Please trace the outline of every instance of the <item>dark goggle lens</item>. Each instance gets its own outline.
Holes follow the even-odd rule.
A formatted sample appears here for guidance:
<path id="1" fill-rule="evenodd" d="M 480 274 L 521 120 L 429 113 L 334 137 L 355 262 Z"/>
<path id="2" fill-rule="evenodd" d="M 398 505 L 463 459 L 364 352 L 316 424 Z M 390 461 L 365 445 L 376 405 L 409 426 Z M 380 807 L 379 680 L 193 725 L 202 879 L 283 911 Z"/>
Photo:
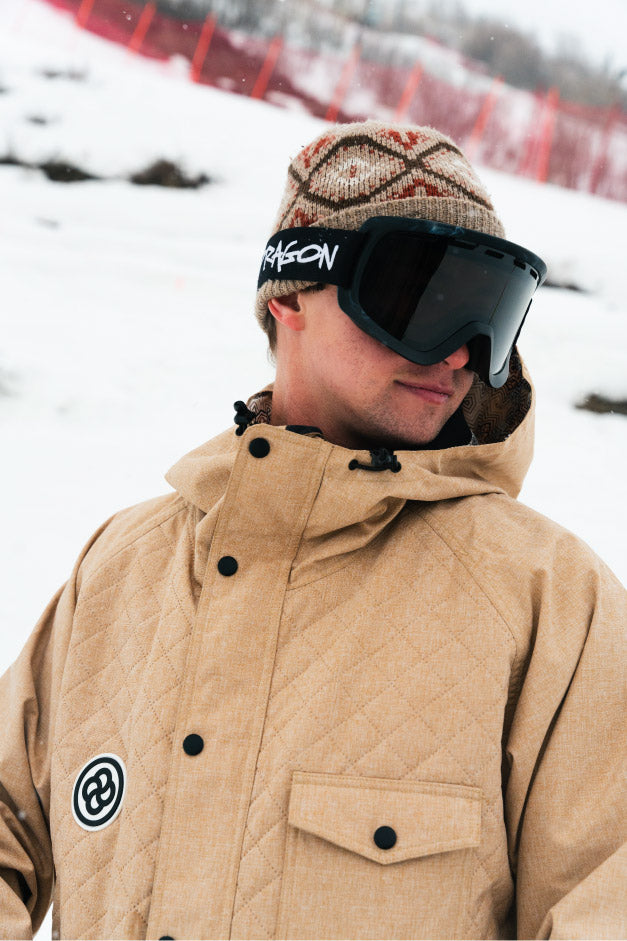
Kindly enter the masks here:
<path id="1" fill-rule="evenodd" d="M 392 233 L 380 237 L 368 259 L 361 277 L 358 298 L 360 307 L 369 318 L 398 341 L 419 352 L 435 350 L 470 323 L 492 328 L 491 372 L 498 372 L 503 366 L 515 340 L 537 284 L 524 262 L 485 246 L 433 237 L 422 233 Z"/>

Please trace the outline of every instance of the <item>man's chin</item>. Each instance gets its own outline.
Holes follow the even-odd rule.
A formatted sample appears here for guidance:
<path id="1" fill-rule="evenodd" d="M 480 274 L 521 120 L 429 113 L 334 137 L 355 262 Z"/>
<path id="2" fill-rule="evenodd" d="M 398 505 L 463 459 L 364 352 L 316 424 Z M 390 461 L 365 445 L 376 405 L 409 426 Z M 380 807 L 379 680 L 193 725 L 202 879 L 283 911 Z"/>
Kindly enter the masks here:
<path id="1" fill-rule="evenodd" d="M 422 429 L 408 435 L 406 430 L 374 429 L 356 439 L 362 442 L 353 446 L 359 449 L 368 450 L 385 447 L 390 450 L 418 450 L 429 445 L 437 438 L 445 423 L 443 422 L 434 430 L 426 430 Z"/>

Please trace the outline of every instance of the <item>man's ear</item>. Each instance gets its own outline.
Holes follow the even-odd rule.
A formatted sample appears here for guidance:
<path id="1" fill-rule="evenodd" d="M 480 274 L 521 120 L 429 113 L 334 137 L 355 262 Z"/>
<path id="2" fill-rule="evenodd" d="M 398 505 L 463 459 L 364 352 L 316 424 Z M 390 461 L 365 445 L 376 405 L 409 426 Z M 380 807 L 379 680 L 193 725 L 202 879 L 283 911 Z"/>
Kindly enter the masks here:
<path id="1" fill-rule="evenodd" d="M 291 329 L 299 331 L 304 329 L 305 324 L 304 317 L 298 302 L 298 293 L 291 294 L 277 298 L 271 298 L 268 302 L 268 307 L 270 312 L 277 322 Z"/>

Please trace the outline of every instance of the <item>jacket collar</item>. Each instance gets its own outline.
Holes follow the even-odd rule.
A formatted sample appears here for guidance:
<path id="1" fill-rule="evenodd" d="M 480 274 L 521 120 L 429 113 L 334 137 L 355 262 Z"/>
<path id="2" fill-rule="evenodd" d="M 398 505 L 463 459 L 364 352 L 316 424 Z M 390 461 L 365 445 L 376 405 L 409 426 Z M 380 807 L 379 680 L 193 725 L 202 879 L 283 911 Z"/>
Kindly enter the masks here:
<path id="1" fill-rule="evenodd" d="M 307 460 L 307 449 L 325 449 L 328 453 L 324 475 L 326 485 L 338 488 L 348 503 L 352 492 L 357 492 L 362 513 L 369 512 L 363 502 L 372 506 L 387 497 L 403 500 L 435 501 L 493 492 L 504 492 L 515 498 L 519 492 L 532 457 L 534 413 L 531 398 L 531 386 L 525 372 L 524 381 L 528 391 L 526 410 L 521 407 L 520 399 L 513 404 L 498 390 L 491 390 L 509 406 L 509 416 L 480 402 L 472 404 L 477 420 L 471 430 L 479 443 L 438 449 L 400 450 L 395 452 L 401 467 L 401 472 L 369 473 L 359 468 L 350 469 L 351 461 L 364 465 L 372 462 L 369 451 L 352 450 L 331 444 L 315 433 L 305 436 L 308 448 L 296 447 L 296 436 L 284 426 L 274 426 L 261 418 L 251 423 L 240 437 L 230 429 L 183 457 L 166 475 L 166 479 L 183 497 L 206 513 L 225 492 L 233 465 L 239 451 L 263 427 L 263 433 L 296 467 L 299 461 Z M 513 426 L 512 415 L 516 411 L 523 416 L 502 441 L 505 428 Z"/>

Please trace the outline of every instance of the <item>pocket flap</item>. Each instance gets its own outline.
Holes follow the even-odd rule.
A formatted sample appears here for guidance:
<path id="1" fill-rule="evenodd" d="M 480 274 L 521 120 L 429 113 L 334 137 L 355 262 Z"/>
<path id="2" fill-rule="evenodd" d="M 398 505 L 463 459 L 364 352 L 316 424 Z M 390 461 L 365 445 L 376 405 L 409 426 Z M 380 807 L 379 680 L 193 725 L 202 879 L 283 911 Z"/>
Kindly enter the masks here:
<path id="1" fill-rule="evenodd" d="M 288 824 L 380 863 L 385 864 L 479 845 L 481 820 L 481 790 L 475 787 L 442 783 L 411 781 L 301 772 L 293 772 Z M 389 849 L 381 849 L 375 842 L 375 832 L 382 827 L 393 828 L 397 842 Z"/>

